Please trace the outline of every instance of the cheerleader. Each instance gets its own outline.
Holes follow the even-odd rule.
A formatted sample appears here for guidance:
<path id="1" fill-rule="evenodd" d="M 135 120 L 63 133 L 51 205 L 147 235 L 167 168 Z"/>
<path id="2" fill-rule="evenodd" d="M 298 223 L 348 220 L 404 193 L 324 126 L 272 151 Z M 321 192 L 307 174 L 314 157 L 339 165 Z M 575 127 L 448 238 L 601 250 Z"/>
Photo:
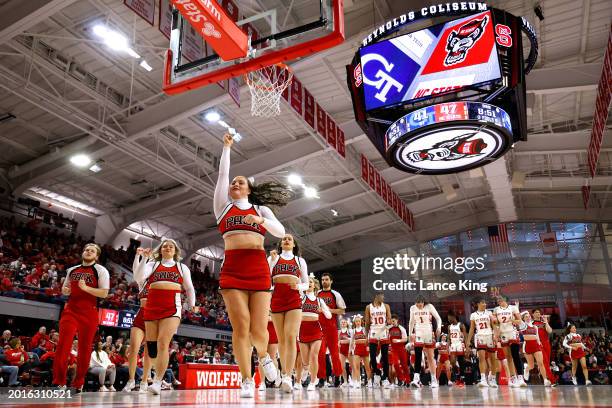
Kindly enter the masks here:
<path id="1" fill-rule="evenodd" d="M 552 372 L 550 365 L 551 347 L 550 343 L 549 336 L 552 332 L 552 328 L 548 322 L 548 316 L 542 314 L 540 309 L 537 308 L 532 311 L 533 324 L 538 327 L 540 340 L 542 344 L 542 348 L 543 360 L 547 375 L 549 379 L 554 382 L 555 377 Z"/>
<path id="2" fill-rule="evenodd" d="M 297 242 L 291 234 L 286 234 L 278 244 L 276 251 L 272 251 L 268 261 L 271 271 L 274 288 L 271 303 L 272 320 L 279 340 L 280 364 L 282 369 L 280 387 L 286 393 L 291 393 L 293 389 L 291 375 L 293 371 L 296 358 L 295 343 L 299 332 L 302 315 L 300 293 L 306 290 L 309 285 L 307 266 L 306 262 L 301 256 L 300 250 Z"/>
<path id="3" fill-rule="evenodd" d="M 409 333 L 413 339 L 416 359 L 415 372 L 411 386 L 421 388 L 419 369 L 420 370 L 423 351 L 425 353 L 430 373 L 432 373 L 431 388 L 436 388 L 439 386 L 435 378 L 436 368 L 436 364 L 434 356 L 435 340 L 440 334 L 442 323 L 441 318 L 433 305 L 425 302 L 423 295 L 418 295 L 415 302 L 410 309 Z M 432 322 L 433 318 L 437 321 L 435 337 L 434 336 Z"/>
<path id="4" fill-rule="evenodd" d="M 352 331 L 349 327 L 349 323 L 347 319 L 340 319 L 340 330 L 338 331 L 339 347 L 340 359 L 342 364 L 343 370 L 343 376 L 344 382 L 342 385 L 343 389 L 349 387 L 349 374 L 346 366 L 347 360 L 350 365 L 350 359 L 351 359 L 349 351 L 351 337 L 352 335 Z"/>
<path id="5" fill-rule="evenodd" d="M 496 331 L 494 334 L 495 319 L 492 313 L 486 309 L 486 300 L 482 297 L 477 304 L 477 311 L 473 312 L 470 317 L 470 327 L 466 344 L 469 353 L 469 346 L 473 337 L 475 338 L 474 344 L 477 350 L 481 379 L 478 385 L 480 387 L 485 387 L 498 388 L 495 377 L 496 367 L 496 354 L 495 345 L 497 338 Z M 487 373 L 489 373 L 488 378 L 487 382 Z"/>
<path id="6" fill-rule="evenodd" d="M 315 295 L 316 285 L 316 279 L 311 275 L 308 288 L 302 299 L 302 319 L 299 332 L 300 352 L 302 357 L 303 371 L 310 374 L 310 383 L 308 384 L 307 391 L 315 391 L 318 368 L 318 356 L 323 334 L 321 326 L 319 322 L 319 313 L 323 313 L 328 320 L 332 315 L 325 302 Z M 304 374 L 302 374 L 302 380 L 304 380 Z"/>
<path id="7" fill-rule="evenodd" d="M 436 376 L 438 382 L 443 368 L 445 369 L 447 378 L 448 386 L 453 386 L 453 382 L 451 380 L 451 366 L 449 356 L 449 345 L 447 341 L 447 334 L 443 333 L 441 336 L 440 341 L 436 343 L 436 347 L 438 351 L 438 358 Z"/>
<path id="8" fill-rule="evenodd" d="M 520 343 L 519 334 L 516 328 L 521 322 L 521 318 L 517 305 L 509 305 L 506 297 L 500 295 L 497 299 L 498 306 L 493 310 L 493 314 L 497 320 L 499 326 L 501 346 L 507 359 L 509 359 L 509 372 L 507 373 L 510 377 L 509 382 L 509 386 L 513 388 L 528 386 L 523 379 L 522 370 L 522 361 L 520 357 Z"/>
<path id="9" fill-rule="evenodd" d="M 149 288 L 149 281 L 147 280 L 140 286 L 140 291 L 138 296 L 140 303 L 140 308 L 135 317 L 130 330 L 130 351 L 128 355 L 128 362 L 129 378 L 123 390 L 123 391 L 128 392 L 132 391 L 135 387 L 135 375 L 139 351 L 145 335 L 144 310 L 147 300 Z M 140 385 L 140 392 L 146 392 L 148 387 L 148 380 L 151 368 L 156 363 L 148 356 L 147 347 L 144 347 L 144 353 L 143 374 Z M 138 247 L 132 270 L 136 270 L 144 251 Z"/>
<path id="10" fill-rule="evenodd" d="M 372 373 L 369 360 L 368 339 L 367 331 L 362 326 L 362 316 L 359 314 L 353 316 L 353 330 L 349 349 L 349 353 L 353 355 L 352 380 L 351 386 L 357 389 L 361 388 L 361 363 L 364 366 L 366 373 L 368 387 L 372 387 Z"/>
<path id="11" fill-rule="evenodd" d="M 390 354 L 391 354 L 390 360 L 394 369 L 399 385 L 407 385 L 410 380 L 410 375 L 408 363 L 408 354 L 406 349 L 408 338 L 405 328 L 399 324 L 399 315 L 393 314 L 391 318 L 391 326 L 389 329 L 389 338 L 391 346 Z"/>
<path id="12" fill-rule="evenodd" d="M 448 329 L 450 338 L 449 351 L 449 358 L 451 367 L 455 367 L 457 362 L 459 365 L 459 383 L 464 374 L 465 362 L 465 356 L 466 350 L 464 341 L 467 336 L 465 325 L 457 320 L 457 317 L 453 311 L 449 311 L 447 317 L 449 324 Z"/>
<path id="13" fill-rule="evenodd" d="M 219 285 L 232 327 L 233 351 L 242 376 L 241 397 L 254 398 L 254 383 L 252 378 L 251 363 L 252 346 L 256 349 L 259 362 L 263 367 L 266 378 L 272 382 L 277 378 L 277 370 L 266 350 L 268 341 L 267 319 L 271 298 L 270 290 L 272 285 L 269 267 L 263 245 L 266 231 L 279 238 L 283 237 L 285 233 L 284 228 L 270 209 L 262 204 L 281 206 L 287 205 L 288 195 L 281 185 L 276 183 L 268 183 L 256 186 L 244 176 L 235 176 L 230 185 L 229 177 L 230 163 L 230 152 L 233 142 L 232 135 L 224 134 L 224 146 L 219 166 L 218 180 L 214 191 L 214 212 L 217 219 L 218 228 L 224 239 L 225 254 L 220 273 Z"/>
<path id="14" fill-rule="evenodd" d="M 152 252 L 148 249 L 142 251 L 143 257 L 138 256 L 134 263 L 134 276 L 139 285 L 144 286 L 145 282 L 149 281 L 149 290 L 143 316 L 145 323 L 145 334 L 148 354 L 151 359 L 157 358 L 155 366 L 156 377 L 152 385 L 148 387 L 148 391 L 155 395 L 160 395 L 162 384 L 162 375 L 167 369 L 169 358 L 169 348 L 172 337 L 176 334 L 182 316 L 181 293 L 183 288 L 186 293 L 188 306 L 193 310 L 197 310 L 195 306 L 195 292 L 192 282 L 189 268 L 181 262 L 181 250 L 173 239 L 164 239 L 158 247 Z M 154 261 L 147 262 L 150 256 Z"/>
<path id="15" fill-rule="evenodd" d="M 534 367 L 534 359 L 538 366 L 540 374 L 544 380 L 544 385 L 548 387 L 552 385 L 551 381 L 547 377 L 546 371 L 543 362 L 542 345 L 539 336 L 538 328 L 534 325 L 530 313 L 527 311 L 521 312 L 522 324 L 519 328 L 524 340 L 523 345 L 523 352 L 526 358 L 528 365 L 524 372 L 524 378 L 528 381 L 530 372 Z"/>
<path id="16" fill-rule="evenodd" d="M 592 384 L 588 376 L 588 371 L 586 363 L 586 355 L 585 350 L 587 350 L 586 346 L 582 341 L 581 335 L 577 333 L 575 325 L 570 325 L 566 328 L 565 337 L 563 341 L 563 347 L 568 349 L 572 363 L 572 381 L 574 385 L 578 385 L 576 375 L 578 363 L 580 363 L 585 379 L 585 385 L 589 386 Z"/>
<path id="17" fill-rule="evenodd" d="M 269 314 L 267 329 L 268 333 L 268 337 L 267 352 L 272 358 L 273 363 L 278 372 L 278 363 L 276 357 L 278 353 L 278 339 L 276 331 L 270 315 Z M 262 392 L 266 390 L 265 375 L 262 365 L 259 365 L 258 368 L 260 376 L 260 384 L 258 388 L 258 391 Z M 280 386 L 280 378 L 278 375 L 275 382 L 275 386 Z"/>

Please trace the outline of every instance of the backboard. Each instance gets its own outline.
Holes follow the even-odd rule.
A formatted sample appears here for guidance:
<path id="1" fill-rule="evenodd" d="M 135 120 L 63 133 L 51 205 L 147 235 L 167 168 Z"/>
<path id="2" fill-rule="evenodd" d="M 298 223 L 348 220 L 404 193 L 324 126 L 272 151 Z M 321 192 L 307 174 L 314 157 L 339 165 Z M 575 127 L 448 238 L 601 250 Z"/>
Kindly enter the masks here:
<path id="1" fill-rule="evenodd" d="M 176 94 L 211 84 L 232 77 L 242 76 L 248 72 L 281 62 L 288 62 L 332 47 L 344 41 L 344 25 L 343 0 L 169 0 L 167 10 L 160 10 L 171 20 L 170 33 L 170 47 L 166 54 L 163 89 L 168 94 Z"/>

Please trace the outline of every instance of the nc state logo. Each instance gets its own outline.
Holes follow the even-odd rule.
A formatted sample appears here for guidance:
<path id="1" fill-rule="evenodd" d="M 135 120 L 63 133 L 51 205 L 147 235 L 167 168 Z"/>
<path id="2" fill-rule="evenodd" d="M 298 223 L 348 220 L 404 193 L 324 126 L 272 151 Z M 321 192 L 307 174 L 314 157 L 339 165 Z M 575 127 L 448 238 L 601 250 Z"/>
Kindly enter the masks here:
<path id="1" fill-rule="evenodd" d="M 461 135 L 452 139 L 434 144 L 430 149 L 427 149 L 408 153 L 408 158 L 414 162 L 421 162 L 426 160 L 435 161 L 448 161 L 455 160 L 470 156 L 482 155 L 483 150 L 488 146 L 482 138 L 478 138 L 473 140 L 468 140 L 476 134 L 473 132 L 467 134 Z"/>
<path id="2" fill-rule="evenodd" d="M 453 30 L 448 38 L 446 46 L 447 55 L 444 61 L 444 66 L 450 66 L 464 61 L 467 56 L 468 52 L 481 37 L 484 32 L 489 19 L 489 17 L 485 15 L 482 19 L 476 19 L 469 22 L 460 27 L 458 31 Z"/>

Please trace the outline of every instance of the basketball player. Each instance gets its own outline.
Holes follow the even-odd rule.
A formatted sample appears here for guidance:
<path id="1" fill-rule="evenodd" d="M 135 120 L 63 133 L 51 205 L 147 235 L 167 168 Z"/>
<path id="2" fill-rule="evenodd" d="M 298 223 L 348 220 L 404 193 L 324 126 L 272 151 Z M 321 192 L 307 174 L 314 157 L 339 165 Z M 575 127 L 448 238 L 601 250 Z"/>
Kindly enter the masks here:
<path id="1" fill-rule="evenodd" d="M 469 347 L 476 331 L 474 344 L 477 350 L 481 380 L 478 385 L 480 387 L 486 387 L 497 388 L 497 384 L 495 379 L 496 355 L 495 345 L 496 341 L 496 335 L 494 332 L 495 319 L 492 313 L 486 309 L 486 300 L 482 297 L 477 304 L 477 311 L 473 312 L 470 317 L 470 327 L 466 344 Z M 489 374 L 487 383 L 487 373 Z"/>
<path id="2" fill-rule="evenodd" d="M 278 338 L 272 319 L 270 314 L 267 327 L 268 335 L 267 352 L 271 357 L 273 363 L 278 372 L 278 364 L 276 356 L 278 355 L 279 346 Z M 262 392 L 266 390 L 265 375 L 262 365 L 259 365 L 258 368 L 260 375 L 260 384 L 257 390 Z M 275 381 L 276 386 L 280 386 L 280 378 L 278 375 Z"/>
<path id="3" fill-rule="evenodd" d="M 425 302 L 423 295 L 418 295 L 415 302 L 410 309 L 409 333 L 414 340 L 415 360 L 415 374 L 411 386 L 421 388 L 420 377 L 420 370 L 422 361 L 423 350 L 425 353 L 428 367 L 432 377 L 430 388 L 437 388 L 439 385 L 435 377 L 436 369 L 436 364 L 434 356 L 435 340 L 440 334 L 442 321 L 440 316 L 433 305 Z M 432 322 L 434 318 L 436 321 L 436 329 L 435 338 Z"/>
<path id="4" fill-rule="evenodd" d="M 331 288 L 333 281 L 331 274 L 327 273 L 323 273 L 321 279 L 322 289 L 316 295 L 323 300 L 333 315 L 329 319 L 320 313 L 320 322 L 323 329 L 323 338 L 319 352 L 319 365 L 318 369 L 319 387 L 325 386 L 326 370 L 326 348 L 329 349 L 332 366 L 333 375 L 335 376 L 335 385 L 337 388 L 340 384 L 340 378 L 343 371 L 340 360 L 338 345 L 338 315 L 343 315 L 346 309 L 346 305 L 341 294 Z"/>
<path id="5" fill-rule="evenodd" d="M 457 317 L 453 311 L 449 311 L 447 317 L 449 323 L 449 327 L 448 329 L 450 337 L 449 353 L 449 359 L 452 367 L 454 367 L 457 362 L 459 363 L 459 380 L 455 379 L 455 382 L 461 382 L 461 379 L 464 374 L 465 362 L 465 356 L 466 350 L 464 341 L 467 336 L 465 325 L 457 320 Z"/>
<path id="6" fill-rule="evenodd" d="M 564 348 L 568 349 L 572 363 L 572 381 L 574 385 L 578 385 L 576 375 L 578 363 L 580 363 L 586 383 L 584 385 L 589 386 L 592 384 L 588 376 L 588 371 L 586 363 L 586 355 L 585 350 L 587 350 L 586 346 L 582 341 L 581 335 L 577 333 L 575 325 L 569 325 L 566 329 L 563 344 Z"/>
<path id="7" fill-rule="evenodd" d="M 254 398 L 254 385 L 251 369 L 251 360 L 252 346 L 256 349 L 259 360 L 259 364 L 263 365 L 266 378 L 270 381 L 276 381 L 277 371 L 267 351 L 268 333 L 266 329 L 271 297 L 270 290 L 272 285 L 270 271 L 263 245 L 266 231 L 279 238 L 284 237 L 285 229 L 270 209 L 262 204 L 281 206 L 285 206 L 289 197 L 281 185 L 276 183 L 267 183 L 255 186 L 244 176 L 236 176 L 230 185 L 229 177 L 230 163 L 230 152 L 233 142 L 232 135 L 224 134 L 224 146 L 219 166 L 219 173 L 214 195 L 214 212 L 217 219 L 218 227 L 224 239 L 225 255 L 220 274 L 219 285 L 232 327 L 233 351 L 242 376 L 241 397 Z"/>
<path id="8" fill-rule="evenodd" d="M 371 388 L 372 382 L 372 373 L 369 358 L 369 353 L 366 346 L 368 341 L 367 331 L 365 329 L 362 325 L 362 316 L 358 314 L 353 316 L 353 326 L 354 326 L 352 334 L 349 353 L 353 355 L 352 374 L 352 378 L 351 387 L 357 389 L 361 388 L 361 364 L 363 364 L 366 372 L 367 386 Z"/>
<path id="9" fill-rule="evenodd" d="M 295 345 L 301 322 L 301 297 L 300 292 L 304 292 L 309 286 L 309 282 L 306 262 L 301 256 L 300 250 L 297 242 L 291 234 L 285 234 L 283 238 L 278 244 L 276 251 L 272 251 L 268 261 L 271 271 L 274 288 L 271 303 L 272 318 L 279 340 L 280 362 L 282 370 L 280 387 L 286 393 L 291 393 L 293 389 L 291 375 L 293 371 L 296 357 L 296 350 Z"/>
<path id="10" fill-rule="evenodd" d="M 439 382 L 440 375 L 443 369 L 445 369 L 447 378 L 448 385 L 449 387 L 453 386 L 452 378 L 451 373 L 451 368 L 449 356 L 449 345 L 447 341 L 447 335 L 444 333 L 442 333 L 440 340 L 436 345 L 438 351 L 438 355 L 437 370 L 435 374 L 438 381 Z"/>
<path id="11" fill-rule="evenodd" d="M 550 363 L 551 347 L 549 337 L 550 333 L 552 333 L 552 328 L 548 322 L 548 317 L 542 314 L 540 309 L 537 308 L 532 311 L 533 324 L 538 328 L 539 333 L 539 337 L 542 345 L 543 363 L 546 370 L 547 376 L 553 383 L 555 383 L 554 376 L 552 372 L 550 367 Z"/>
<path id="12" fill-rule="evenodd" d="M 540 374 L 544 380 L 544 385 L 548 387 L 552 385 L 551 381 L 547 378 L 547 374 L 543 362 L 542 346 L 540 341 L 538 328 L 534 325 L 530 314 L 527 310 L 521 313 L 522 323 L 520 330 L 523 337 L 523 352 L 526 358 L 528 365 L 524 373 L 525 379 L 528 380 L 530 371 L 534 368 L 534 359 L 538 366 Z"/>
<path id="13" fill-rule="evenodd" d="M 299 332 L 300 352 L 302 356 L 303 370 L 310 373 L 311 380 L 306 391 L 316 391 L 315 379 L 318 371 L 318 357 L 323 335 L 319 314 L 323 314 L 328 319 L 332 317 L 332 314 L 323 300 L 315 295 L 315 290 L 316 282 L 314 277 L 310 277 L 308 289 L 302 299 L 302 319 Z M 304 373 L 301 378 L 304 379 Z"/>
<path id="14" fill-rule="evenodd" d="M 135 375 L 139 351 L 145 335 L 144 310 L 147 300 L 149 288 L 149 282 L 147 279 L 143 285 L 139 285 L 141 289 L 138 296 L 140 301 L 140 308 L 134 319 L 130 332 L 130 351 L 128 357 L 128 362 L 129 378 L 123 390 L 123 391 L 128 392 L 132 391 L 135 387 Z M 144 350 L 143 374 L 140 385 L 140 391 L 145 392 L 148 388 L 148 380 L 153 362 L 148 354 L 147 347 Z M 132 270 L 135 271 L 141 261 L 144 251 L 142 248 L 138 248 L 136 254 Z"/>
<path id="15" fill-rule="evenodd" d="M 493 310 L 493 314 L 497 320 L 499 327 L 501 345 L 507 359 L 509 359 L 509 386 L 514 388 L 527 386 L 522 375 L 522 361 L 520 357 L 520 343 L 519 334 L 516 328 L 521 321 L 517 305 L 508 305 L 506 296 L 500 296 L 497 298 L 498 306 Z"/>
<path id="16" fill-rule="evenodd" d="M 84 384 L 85 376 L 88 370 L 93 341 L 98 328 L 98 299 L 107 297 L 109 289 L 109 274 L 106 268 L 96 263 L 101 253 L 101 249 L 96 243 L 91 243 L 84 246 L 82 254 L 82 261 L 80 265 L 69 268 L 62 288 L 62 293 L 69 297 L 62 312 L 59 324 L 59 339 L 53 364 L 53 383 L 64 389 L 66 389 L 67 363 L 74 337 L 78 335 L 78 347 L 76 375 L 72 385 L 80 393 Z"/>
<path id="17" fill-rule="evenodd" d="M 384 293 L 377 293 L 374 297 L 373 302 L 366 306 L 365 313 L 365 327 L 368 332 L 370 361 L 371 367 L 374 374 L 374 385 L 378 386 L 382 385 L 385 388 L 390 388 L 389 375 L 389 367 L 388 350 L 389 346 L 388 329 L 387 325 L 391 320 L 391 313 L 389 305 L 384 303 Z M 382 383 L 380 381 L 381 377 L 377 362 L 378 350 L 380 346 L 381 362 L 383 370 Z"/>
<path id="18" fill-rule="evenodd" d="M 349 374 L 346 367 L 347 360 L 350 364 L 351 359 L 349 351 L 350 342 L 352 334 L 352 330 L 349 328 L 349 324 L 347 319 L 340 319 L 340 329 L 338 333 L 339 343 L 339 350 L 340 358 L 343 369 L 343 376 L 344 382 L 342 385 L 343 389 L 349 387 Z"/>
<path id="19" fill-rule="evenodd" d="M 399 324 L 399 320 L 398 315 L 393 314 L 391 318 L 391 326 L 388 333 L 391 346 L 391 350 L 393 357 L 393 364 L 398 380 L 398 385 L 408 385 L 410 381 L 410 372 L 408 362 L 408 354 L 406 348 L 408 337 L 405 328 Z"/>

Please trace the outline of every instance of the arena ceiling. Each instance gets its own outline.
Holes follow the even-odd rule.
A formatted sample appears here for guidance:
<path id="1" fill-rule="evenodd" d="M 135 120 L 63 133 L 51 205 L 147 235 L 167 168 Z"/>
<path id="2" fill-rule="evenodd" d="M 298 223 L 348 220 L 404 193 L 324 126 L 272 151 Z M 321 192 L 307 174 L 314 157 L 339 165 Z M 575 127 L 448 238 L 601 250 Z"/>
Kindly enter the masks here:
<path id="1" fill-rule="evenodd" d="M 532 0 L 497 0 L 489 4 L 529 18 L 539 34 L 541 54 L 536 67 L 527 78 L 529 138 L 485 170 L 442 176 L 411 175 L 389 168 L 355 122 L 344 70 L 362 39 L 376 24 L 429 1 L 346 0 L 346 43 L 292 64 L 296 75 L 345 132 L 348 153 L 345 161 L 310 130 L 285 104 L 281 116 L 272 120 L 251 118 L 249 94 L 243 85 L 239 109 L 224 89 L 215 85 L 171 97 L 161 93 L 163 55 L 168 43 L 167 38 L 117 0 L 0 1 L 0 165 L 3 182 L 17 196 L 26 193 L 35 197 L 42 188 L 90 206 L 103 230 L 102 238 L 110 240 L 127 225 L 146 227 L 157 235 L 177 238 L 192 251 L 203 248 L 212 256 L 220 256 L 220 240 L 212 213 L 212 198 L 223 129 L 207 122 L 202 114 L 213 107 L 244 136 L 232 155 L 232 173 L 282 181 L 292 172 L 300 174 L 307 185 L 316 187 L 320 198 L 310 199 L 298 195 L 279 215 L 288 229 L 302 238 L 308 260 L 315 270 L 359 259 L 365 252 L 354 238 L 365 234 L 403 246 L 479 226 L 498 223 L 504 210 L 522 221 L 591 221 L 612 219 L 612 202 L 608 204 L 612 175 L 612 145 L 608 120 L 597 175 L 590 183 L 592 189 L 591 208 L 584 210 L 581 189 L 588 177 L 587 151 L 604 51 L 610 31 L 612 8 L 607 0 L 541 0 L 545 20 L 540 21 L 534 14 Z M 415 215 L 417 231 L 411 231 L 360 178 L 360 154 L 367 156 Z M 153 67 L 149 73 L 128 58 L 101 45 L 92 34 L 92 25 L 102 20 L 130 37 L 134 49 Z M 275 7 L 299 21 L 299 4 L 309 0 L 252 0 L 252 6 L 264 10 Z M 74 167 L 68 159 L 76 153 L 87 153 L 103 169 L 97 173 Z M 524 184 L 498 191 L 495 178 L 510 179 L 517 171 L 525 174 Z"/>

